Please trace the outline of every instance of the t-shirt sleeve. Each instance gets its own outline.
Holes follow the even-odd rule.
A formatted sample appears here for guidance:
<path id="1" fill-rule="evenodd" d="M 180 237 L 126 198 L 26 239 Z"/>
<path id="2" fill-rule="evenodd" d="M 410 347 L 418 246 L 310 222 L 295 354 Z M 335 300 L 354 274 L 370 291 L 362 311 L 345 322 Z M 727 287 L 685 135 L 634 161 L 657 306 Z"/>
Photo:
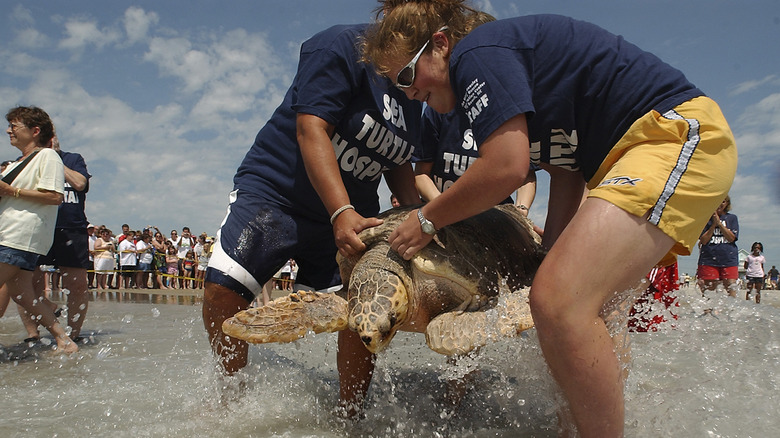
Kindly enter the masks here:
<path id="1" fill-rule="evenodd" d="M 357 61 L 352 39 L 347 43 L 341 38 L 328 47 L 315 49 L 309 52 L 302 50 L 298 72 L 293 84 L 294 91 L 292 105 L 293 110 L 299 113 L 311 114 L 321 118 L 334 126 L 341 120 L 348 105 L 352 99 L 354 91 L 359 89 L 360 65 Z"/>
<path id="2" fill-rule="evenodd" d="M 43 149 L 40 153 L 42 156 L 38 169 L 39 175 L 38 182 L 35 189 L 41 191 L 41 190 L 52 191 L 62 194 L 64 193 L 64 167 L 62 162 L 57 153 L 50 149 Z"/>
<path id="3" fill-rule="evenodd" d="M 481 144 L 506 121 L 519 114 L 527 114 L 529 118 L 533 116 L 532 87 L 529 70 L 526 66 L 531 64 L 530 55 L 500 47 L 479 47 L 461 54 L 451 68 L 451 77 L 455 86 L 456 106 L 466 113 L 477 144 Z M 528 56 L 529 60 L 523 60 L 523 56 Z"/>

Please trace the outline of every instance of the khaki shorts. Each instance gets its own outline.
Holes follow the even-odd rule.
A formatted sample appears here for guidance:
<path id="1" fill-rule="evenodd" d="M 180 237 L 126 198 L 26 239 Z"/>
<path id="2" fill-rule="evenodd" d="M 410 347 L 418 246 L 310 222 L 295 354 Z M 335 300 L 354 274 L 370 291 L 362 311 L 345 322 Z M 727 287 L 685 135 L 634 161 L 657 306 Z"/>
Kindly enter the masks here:
<path id="1" fill-rule="evenodd" d="M 728 125 L 717 104 L 708 97 L 698 97 L 682 104 L 664 114 L 652 111 L 637 120 L 609 153 L 592 179 L 588 182 L 589 196 L 603 199 L 636 216 L 644 217 L 677 242 L 670 252 L 658 265 L 674 264 L 677 255 L 689 255 L 708 220 L 728 193 L 735 175 L 737 166 L 737 151 L 735 141 Z"/>

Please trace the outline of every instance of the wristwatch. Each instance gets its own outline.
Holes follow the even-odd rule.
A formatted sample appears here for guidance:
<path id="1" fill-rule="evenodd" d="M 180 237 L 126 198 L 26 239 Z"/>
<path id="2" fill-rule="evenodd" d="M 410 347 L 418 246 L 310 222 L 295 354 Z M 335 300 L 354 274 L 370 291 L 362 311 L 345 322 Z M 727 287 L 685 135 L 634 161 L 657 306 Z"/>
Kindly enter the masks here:
<path id="1" fill-rule="evenodd" d="M 423 214 L 421 209 L 417 209 L 417 216 L 420 222 L 421 228 L 424 233 L 431 235 L 435 235 L 437 230 L 432 222 L 425 218 Z"/>

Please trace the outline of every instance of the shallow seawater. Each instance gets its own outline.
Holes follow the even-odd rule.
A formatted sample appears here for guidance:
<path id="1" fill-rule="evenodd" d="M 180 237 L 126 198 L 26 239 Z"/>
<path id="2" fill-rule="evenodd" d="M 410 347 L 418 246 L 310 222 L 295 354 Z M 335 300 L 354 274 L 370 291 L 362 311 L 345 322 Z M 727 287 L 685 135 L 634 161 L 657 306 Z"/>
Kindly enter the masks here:
<path id="1" fill-rule="evenodd" d="M 92 339 L 74 358 L 51 357 L 43 346 L 24 353 L 18 343 L 25 335 L 14 308 L 0 322 L 0 376 L 2 380 L 0 428 L 1 437 L 44 436 L 72 437 L 91 436 L 137 437 L 199 436 L 244 437 L 440 436 L 467 437 L 517 436 L 556 437 L 556 388 L 546 369 L 533 328 L 520 337 L 484 347 L 477 356 L 449 366 L 443 357 L 426 349 L 423 335 L 400 333 L 389 349 L 379 357 L 365 418 L 357 424 L 343 424 L 333 414 L 338 395 L 335 335 L 317 335 L 291 344 L 251 347 L 249 367 L 227 384 L 235 389 L 233 400 L 225 402 L 202 324 L 197 298 L 167 298 L 144 303 L 105 301 L 91 302 L 84 330 Z M 626 435 L 632 437 L 684 436 L 722 437 L 775 436 L 780 424 L 777 399 L 780 380 L 774 370 L 780 362 L 779 308 L 780 291 L 765 291 L 762 306 L 718 295 L 705 300 L 693 288 L 683 289 L 677 321 L 658 332 L 632 334 L 632 369 L 626 385 Z M 445 402 L 447 379 L 473 370 L 469 391 L 456 409 Z"/>

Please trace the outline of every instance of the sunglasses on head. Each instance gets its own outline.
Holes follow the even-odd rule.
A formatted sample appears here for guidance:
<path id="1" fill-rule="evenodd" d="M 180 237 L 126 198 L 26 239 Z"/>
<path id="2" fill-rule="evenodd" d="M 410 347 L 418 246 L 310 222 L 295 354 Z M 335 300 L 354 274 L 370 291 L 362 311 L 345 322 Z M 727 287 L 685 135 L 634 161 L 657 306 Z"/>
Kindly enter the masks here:
<path id="1" fill-rule="evenodd" d="M 402 89 L 411 87 L 414 83 L 416 70 L 416 64 L 422 54 L 431 40 L 429 39 L 419 50 L 410 62 L 400 70 L 396 78 L 395 86 Z M 449 29 L 445 25 L 436 32 L 440 32 Z"/>

